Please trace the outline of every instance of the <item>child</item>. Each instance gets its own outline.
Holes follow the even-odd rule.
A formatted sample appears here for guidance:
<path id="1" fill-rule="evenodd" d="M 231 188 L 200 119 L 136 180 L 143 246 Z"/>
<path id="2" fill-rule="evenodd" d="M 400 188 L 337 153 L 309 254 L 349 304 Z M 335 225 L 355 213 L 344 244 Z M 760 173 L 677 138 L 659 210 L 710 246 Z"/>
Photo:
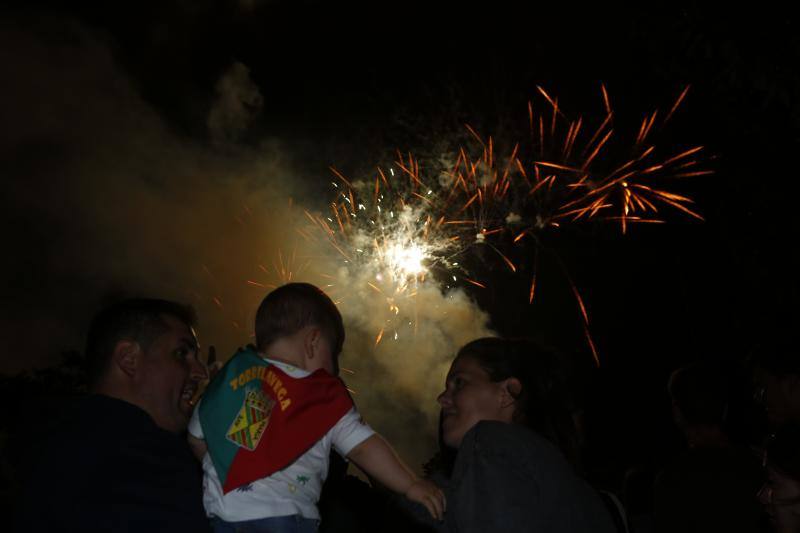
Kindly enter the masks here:
<path id="1" fill-rule="evenodd" d="M 256 340 L 258 352 L 246 350 L 235 355 L 216 376 L 207 389 L 189 424 L 189 441 L 198 457 L 202 457 L 204 474 L 204 502 L 207 513 L 212 516 L 216 532 L 233 531 L 235 526 L 260 526 L 269 531 L 316 531 L 320 516 L 316 506 L 327 472 L 330 446 L 388 488 L 424 505 L 435 519 L 442 519 L 445 497 L 435 485 L 417 478 L 399 459 L 386 441 L 362 421 L 343 383 L 338 377 L 338 357 L 344 341 L 344 329 L 340 313 L 329 297 L 312 284 L 290 283 L 270 292 L 261 304 L 256 314 Z"/>

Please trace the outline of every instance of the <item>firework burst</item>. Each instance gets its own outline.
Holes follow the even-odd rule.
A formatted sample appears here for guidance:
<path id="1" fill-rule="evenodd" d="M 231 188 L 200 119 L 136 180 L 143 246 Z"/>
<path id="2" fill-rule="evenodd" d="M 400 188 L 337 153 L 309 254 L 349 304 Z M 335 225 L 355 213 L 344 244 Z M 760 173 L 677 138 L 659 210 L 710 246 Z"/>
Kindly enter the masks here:
<path id="1" fill-rule="evenodd" d="M 459 256 L 472 250 L 487 249 L 513 274 L 525 270 L 513 258 L 522 255 L 530 264 L 530 284 L 525 296 L 532 304 L 536 295 L 538 263 L 544 234 L 567 224 L 610 221 L 619 225 L 623 235 L 636 223 L 663 223 L 665 211 L 672 209 L 701 221 L 691 198 L 670 188 L 682 179 L 712 174 L 700 163 L 701 145 L 672 150 L 658 148 L 655 140 L 687 96 L 687 86 L 659 121 L 659 110 L 646 114 L 635 133 L 624 135 L 625 128 L 615 125 L 615 116 L 606 87 L 601 86 L 603 112 L 593 128 L 581 115 L 570 119 L 555 99 L 539 86 L 540 104 L 528 103 L 529 142 L 516 144 L 504 155 L 499 154 L 493 137 L 482 137 L 473 127 L 465 125 L 473 141 L 457 149 L 449 159 L 454 162 L 435 178 L 423 175 L 419 162 L 411 155 L 398 153 L 394 164 L 385 170 L 379 168 L 373 178 L 352 182 L 334 168 L 336 196 L 327 215 L 305 214 L 340 256 L 346 268 L 368 274 L 367 285 L 386 300 L 388 311 L 399 317 L 401 304 L 412 300 L 419 285 L 432 277 L 449 282 L 464 281 L 480 287 L 487 286 L 461 267 Z M 569 282 L 583 322 L 587 342 L 598 365 L 600 360 L 589 330 L 589 316 L 583 299 L 561 259 L 554 256 Z M 376 335 L 376 345 L 384 338 L 385 328 Z"/>
<path id="2" fill-rule="evenodd" d="M 528 103 L 528 119 L 531 141 L 527 147 L 517 142 L 506 157 L 498 156 L 492 136 L 484 140 L 470 125 L 465 126 L 476 141 L 472 149 L 461 147 L 450 175 L 450 197 L 456 207 L 448 213 L 448 224 L 463 224 L 463 239 L 473 235 L 472 242 L 479 244 L 504 238 L 515 245 L 525 238 L 565 224 L 586 221 L 616 221 L 624 234 L 634 223 L 664 223 L 664 209 L 674 209 L 699 220 L 704 220 L 694 209 L 692 199 L 669 189 L 683 178 L 710 175 L 713 171 L 703 168 L 699 157 L 704 148 L 700 146 L 660 150 L 653 139 L 671 119 L 688 92 L 687 86 L 670 108 L 663 121 L 658 122 L 659 110 L 646 114 L 635 135 L 624 136 L 624 128 L 615 127 L 614 115 L 606 88 L 601 86 L 605 111 L 597 126 L 591 129 L 581 115 L 571 120 L 559 106 L 558 101 L 539 86 L 538 92 L 544 101 L 541 113 L 537 113 L 532 103 Z M 502 255 L 505 263 L 514 271 L 514 266 Z"/>
<path id="3" fill-rule="evenodd" d="M 331 168 L 338 181 L 331 182 L 336 194 L 328 213 L 314 215 L 306 210 L 305 214 L 314 231 L 304 231 L 305 236 L 321 233 L 338 254 L 341 267 L 337 276 L 328 276 L 333 282 L 327 286 L 336 292 L 340 299 L 346 298 L 351 288 L 342 279 L 357 279 L 386 302 L 386 326 L 377 333 L 374 344 L 378 345 L 389 331 L 396 340 L 400 329 L 406 325 L 414 326 L 413 311 L 405 312 L 406 303 L 414 303 L 417 290 L 438 269 L 447 270 L 457 268 L 459 264 L 451 258 L 460 251 L 458 237 L 451 236 L 440 220 L 434 220 L 435 191 L 419 178 L 418 167 L 412 158 L 407 161 L 399 161 L 385 171 L 379 168 L 373 181 L 350 181 L 336 169 Z"/>

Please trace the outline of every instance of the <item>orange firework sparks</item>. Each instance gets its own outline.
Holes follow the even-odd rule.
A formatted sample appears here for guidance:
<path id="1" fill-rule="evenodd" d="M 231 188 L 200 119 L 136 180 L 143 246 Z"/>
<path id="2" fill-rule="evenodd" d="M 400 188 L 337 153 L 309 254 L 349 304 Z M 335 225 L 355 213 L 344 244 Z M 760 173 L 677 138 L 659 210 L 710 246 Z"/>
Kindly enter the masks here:
<path id="1" fill-rule="evenodd" d="M 656 109 L 644 113 L 634 126 L 619 123 L 606 85 L 600 85 L 602 107 L 593 117 L 569 116 L 566 105 L 539 85 L 535 88 L 539 103 L 528 101 L 526 127 L 531 137 L 530 143 L 503 143 L 470 124 L 464 124 L 468 142 L 430 163 L 398 150 L 394 163 L 365 179 L 351 180 L 333 166 L 335 194 L 328 215 L 305 213 L 312 226 L 300 233 L 307 241 L 321 236 L 339 255 L 347 269 L 370 271 L 372 280 L 364 282 L 375 296 L 386 300 L 388 313 L 399 316 L 401 307 L 426 280 L 463 282 L 481 288 L 487 287 L 459 264 L 458 257 L 473 250 L 483 258 L 489 255 L 515 275 L 531 275 L 525 296 L 532 304 L 537 291 L 539 254 L 545 234 L 557 232 L 567 224 L 606 222 L 617 224 L 624 235 L 636 224 L 664 224 L 671 210 L 703 221 L 690 196 L 675 189 L 684 186 L 683 178 L 709 176 L 713 171 L 703 167 L 704 146 L 685 146 L 675 149 L 661 143 L 660 134 L 686 99 L 690 87 L 685 87 L 664 113 Z M 589 314 L 582 296 L 555 252 L 551 251 L 569 282 L 584 325 L 586 340 L 595 362 L 599 362 L 597 348 L 589 332 Z M 383 327 L 374 340 L 376 346 L 382 341 L 385 331 Z M 281 256 L 275 271 L 286 272 Z"/>
<path id="2" fill-rule="evenodd" d="M 605 85 L 601 87 L 605 117 L 581 146 L 583 126 L 586 122 L 582 116 L 569 120 L 560 103 L 541 86 L 536 88 L 546 102 L 543 113 L 536 114 L 530 101 L 528 107 L 528 123 L 541 156 L 531 163 L 525 163 L 517 142 L 505 161 L 498 156 L 493 137 L 484 137 L 471 125 L 464 125 L 478 145 L 477 155 L 464 146 L 459 149 L 456 163 L 449 173 L 452 179 L 448 197 L 461 197 L 461 201 L 444 206 L 445 213 L 439 217 L 449 223 L 455 217 L 446 215 L 453 205 L 460 205 L 454 213 L 459 219 L 469 214 L 472 223 L 459 230 L 462 242 L 482 244 L 490 234 L 513 231 L 515 242 L 528 233 L 559 225 L 569 216 L 573 222 L 583 219 L 617 221 L 624 233 L 632 223 L 662 223 L 658 205 L 668 206 L 698 219 L 703 218 L 691 207 L 692 199 L 655 185 L 677 177 L 710 175 L 710 170 L 683 170 L 698 164 L 695 158 L 703 147 L 685 149 L 660 161 L 655 160 L 657 151 L 654 144 L 644 145 L 673 115 L 689 90 L 685 88 L 662 123 L 658 122 L 658 110 L 646 114 L 631 145 L 633 152 L 623 165 L 608 165 L 608 147 L 621 136 L 622 128 L 613 125 L 615 114 Z M 565 123 L 563 139 L 548 143 L 547 137 L 554 137 L 559 130 L 559 119 Z M 529 181 L 527 169 L 533 166 L 535 181 Z M 510 266 L 507 253 L 498 252 L 504 263 Z M 549 146 L 556 148 L 549 158 L 544 152 Z M 476 238 L 467 239 L 470 228 Z M 579 156 L 572 157 L 576 145 Z M 547 175 L 540 174 L 540 169 L 547 169 Z M 607 166 L 614 170 L 603 173 Z M 548 127 L 544 128 L 546 112 Z M 539 123 L 538 133 L 533 126 Z"/>
<path id="3" fill-rule="evenodd" d="M 584 331 L 586 340 L 589 347 L 592 353 L 593 358 L 595 365 L 599 367 L 600 365 L 599 355 L 594 342 L 590 333 L 588 326 L 584 324 Z"/>
<path id="4" fill-rule="evenodd" d="M 487 288 L 485 287 L 487 286 L 475 280 L 468 278 L 464 278 L 464 280 L 471 284 L 483 289 Z"/>
<path id="5" fill-rule="evenodd" d="M 583 116 L 568 117 L 563 103 L 539 85 L 536 89 L 545 102 L 538 106 L 529 101 L 527 108 L 527 127 L 532 137 L 531 151 L 525 152 L 517 142 L 506 159 L 501 156 L 492 136 L 484 136 L 470 124 L 465 127 L 477 144 L 472 150 L 465 146 L 459 147 L 456 163 L 448 173 L 452 178 L 448 197 L 453 199 L 437 216 L 455 232 L 463 243 L 490 247 L 504 264 L 516 273 L 521 267 L 510 254 L 517 246 L 540 246 L 539 236 L 549 228 L 558 228 L 565 222 L 607 221 L 617 223 L 624 235 L 635 224 L 664 224 L 667 210 L 673 209 L 698 220 L 703 220 L 689 196 L 672 190 L 680 178 L 707 176 L 714 172 L 701 167 L 704 146 L 691 146 L 674 150 L 657 143 L 659 134 L 686 99 L 689 87 L 683 89 L 665 115 L 654 109 L 646 114 L 633 130 L 617 123 L 607 87 L 601 84 L 603 110 L 597 125 L 592 127 Z M 595 361 L 599 361 L 596 347 L 589 333 L 589 313 L 578 288 L 570 281 L 572 292 L 585 325 L 586 339 Z M 533 301 L 538 283 L 534 261 L 531 278 L 527 299 Z"/>
<path id="6" fill-rule="evenodd" d="M 574 220 L 588 214 L 589 219 L 600 217 L 605 220 L 619 221 L 623 234 L 627 231 L 629 223 L 658 223 L 664 220 L 647 215 L 658 213 L 658 204 L 669 206 L 700 220 L 701 216 L 688 206 L 694 202 L 689 198 L 652 185 L 656 183 L 664 183 L 676 178 L 709 175 L 712 170 L 681 171 L 700 162 L 694 158 L 703 150 L 702 146 L 686 149 L 659 161 L 655 159 L 656 155 L 655 145 L 644 146 L 645 141 L 656 129 L 658 112 L 654 111 L 643 119 L 634 143 L 630 159 L 619 168 L 607 174 L 594 170 L 592 165 L 613 136 L 615 129 L 609 129 L 600 141 L 589 152 L 589 147 L 610 122 L 613 115 L 606 90 L 602 87 L 607 116 L 583 151 L 590 154 L 580 164 L 570 165 L 548 161 L 537 161 L 537 164 L 560 165 L 553 167 L 559 170 L 571 169 L 577 166 L 587 173 L 576 183 L 566 185 L 574 191 L 583 190 L 577 197 L 565 199 L 559 212 L 552 217 L 558 219 L 568 216 L 575 216 Z M 663 126 L 672 117 L 689 90 L 687 86 L 683 91 L 659 127 Z M 616 209 L 618 214 L 608 214 L 609 209 Z M 586 185 L 584 188 L 570 185 Z M 624 175 L 620 176 L 621 171 L 627 171 Z M 569 180 L 569 174 L 562 176 Z M 632 215 L 638 211 L 642 215 Z"/>
<path id="7" fill-rule="evenodd" d="M 532 303 L 535 295 L 536 283 L 536 273 L 532 276 L 529 294 L 529 304 Z"/>

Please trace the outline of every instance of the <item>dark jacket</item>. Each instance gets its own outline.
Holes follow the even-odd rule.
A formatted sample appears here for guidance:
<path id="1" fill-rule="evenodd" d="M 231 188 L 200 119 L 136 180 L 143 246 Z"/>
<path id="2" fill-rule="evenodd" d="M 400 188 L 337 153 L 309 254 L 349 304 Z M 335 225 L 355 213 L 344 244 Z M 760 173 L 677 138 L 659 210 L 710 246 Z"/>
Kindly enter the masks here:
<path id="1" fill-rule="evenodd" d="M 484 421 L 479 423 L 466 434 L 459 449 L 452 475 L 449 480 L 433 479 L 438 484 L 443 485 L 447 499 L 447 508 L 444 524 L 434 524 L 419 505 L 413 510 L 415 516 L 440 532 L 453 533 L 527 532 L 544 533 L 614 533 L 616 530 L 610 515 L 600 497 L 576 472 L 554 445 L 536 433 L 520 425 Z"/>
<path id="2" fill-rule="evenodd" d="M 574 470 L 554 445 L 536 433 L 520 425 L 484 421 L 479 423 L 466 434 L 460 446 L 448 492 L 448 510 L 446 524 L 448 531 L 462 533 L 500 531 L 527 531 L 541 533 L 602 533 L 615 531 L 612 521 L 599 496 Z"/>
<path id="3" fill-rule="evenodd" d="M 145 411 L 127 402 L 100 395 L 88 396 L 57 428 L 45 436 L 46 443 L 28 477 L 23 497 L 23 507 L 18 526 L 23 531 L 205 532 L 210 530 L 202 503 L 202 475 L 199 464 L 191 454 L 184 436 L 176 435 L 159 428 Z"/>
<path id="4" fill-rule="evenodd" d="M 656 531 L 663 533 L 684 533 L 705 532 L 714 530 L 729 533 L 760 531 L 762 510 L 756 496 L 763 480 L 763 470 L 757 457 L 748 448 L 731 445 L 717 448 L 692 448 L 665 467 L 656 479 L 654 494 Z"/>

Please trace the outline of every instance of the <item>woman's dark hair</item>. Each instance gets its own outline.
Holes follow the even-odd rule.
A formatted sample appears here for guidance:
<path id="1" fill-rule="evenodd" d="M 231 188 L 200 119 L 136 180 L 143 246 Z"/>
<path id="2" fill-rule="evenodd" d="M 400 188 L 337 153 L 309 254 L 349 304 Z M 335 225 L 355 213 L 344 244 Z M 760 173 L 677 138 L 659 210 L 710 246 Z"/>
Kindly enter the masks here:
<path id="1" fill-rule="evenodd" d="M 514 422 L 529 427 L 555 444 L 573 465 L 579 468 L 579 437 L 573 416 L 575 409 L 568 389 L 563 360 L 555 351 L 531 339 L 515 339 L 488 337 L 475 340 L 461 347 L 456 358 L 467 357 L 474 359 L 494 382 L 514 377 L 521 383 L 521 390 L 515 397 Z"/>

